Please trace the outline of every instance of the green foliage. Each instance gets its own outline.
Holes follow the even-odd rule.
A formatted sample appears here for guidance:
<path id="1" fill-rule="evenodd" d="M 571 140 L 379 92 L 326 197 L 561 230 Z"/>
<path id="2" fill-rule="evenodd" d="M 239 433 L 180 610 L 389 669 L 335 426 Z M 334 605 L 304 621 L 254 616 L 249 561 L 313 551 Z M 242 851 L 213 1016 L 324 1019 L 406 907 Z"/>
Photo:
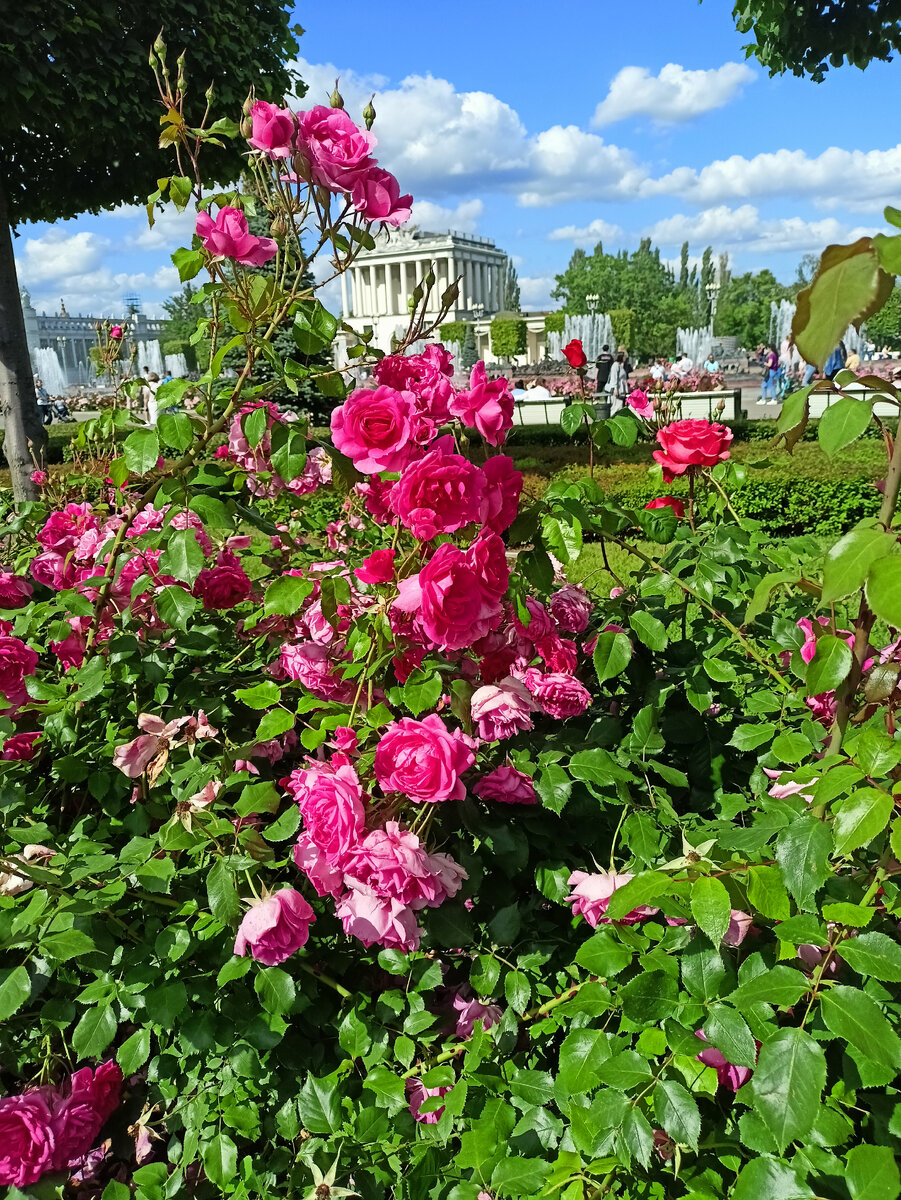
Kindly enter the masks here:
<path id="1" fill-rule="evenodd" d="M 460 321 L 444 323 L 440 328 L 440 332 L 441 340 L 447 345 L 456 343 L 462 347 L 466 336 L 467 323 Z"/>
<path id="2" fill-rule="evenodd" d="M 621 345 L 628 347 L 633 345 L 635 318 L 635 312 L 630 308 L 612 308 L 608 314 L 611 321 L 614 342 L 617 347 Z"/>
<path id="3" fill-rule="evenodd" d="M 718 336 L 736 336 L 740 346 L 752 350 L 758 345 L 767 342 L 769 337 L 771 302 L 793 297 L 798 288 L 781 285 L 769 270 L 765 269 L 755 273 L 749 272 L 739 276 L 731 275 L 727 280 L 718 297 L 714 330 Z"/>
<path id="4" fill-rule="evenodd" d="M 517 271 L 512 261 L 508 259 L 505 273 L 503 295 L 503 307 L 506 312 L 521 312 L 520 295 L 520 289 Z"/>
<path id="5" fill-rule="evenodd" d="M 508 359 L 526 352 L 527 348 L 527 328 L 525 320 L 519 317 L 500 314 L 492 319 L 490 327 L 491 351 L 496 359 Z"/>
<path id="6" fill-rule="evenodd" d="M 546 333 L 556 333 L 563 334 L 565 327 L 565 313 L 562 311 L 556 311 L 546 315 L 544 324 Z"/>
<path id="7" fill-rule="evenodd" d="M 467 323 L 461 353 L 460 361 L 462 368 L 466 371 L 471 370 L 472 366 L 477 362 L 479 357 L 477 349 L 474 325 L 471 323 Z"/>
<path id="8" fill-rule="evenodd" d="M 879 310 L 867 318 L 866 329 L 868 338 L 879 348 L 886 346 L 894 350 L 901 348 L 901 289 L 896 284 L 883 305 Z"/>
<path id="9" fill-rule="evenodd" d="M 809 75 L 815 82 L 822 82 L 830 66 L 838 69 L 845 61 L 863 70 L 872 60 L 887 61 L 901 46 L 901 29 L 898 22 L 898 11 L 894 0 L 845 0 L 840 4 L 817 0 L 742 0 L 733 7 L 737 28 L 742 33 L 752 33 L 755 40 L 745 47 L 746 52 L 755 56 L 773 75 L 790 71 L 797 76 Z"/>

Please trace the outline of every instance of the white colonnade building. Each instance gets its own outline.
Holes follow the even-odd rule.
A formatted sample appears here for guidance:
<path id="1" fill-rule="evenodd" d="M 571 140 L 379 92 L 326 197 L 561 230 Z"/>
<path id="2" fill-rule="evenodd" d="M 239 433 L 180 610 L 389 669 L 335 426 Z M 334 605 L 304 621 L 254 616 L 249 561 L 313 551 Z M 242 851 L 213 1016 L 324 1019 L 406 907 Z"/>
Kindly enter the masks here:
<path id="1" fill-rule="evenodd" d="M 507 257 L 490 239 L 455 232 L 439 233 L 415 229 L 385 231 L 378 236 L 374 250 L 362 252 L 349 271 L 341 275 L 342 305 L 345 321 L 359 329 L 371 324 L 374 332 L 373 344 L 382 350 L 389 351 L 392 336 L 407 330 L 410 313 L 409 301 L 416 287 L 432 268 L 436 277 L 427 314 L 437 315 L 442 294 L 460 276 L 460 295 L 445 318 L 446 322 L 490 317 L 503 309 Z"/>

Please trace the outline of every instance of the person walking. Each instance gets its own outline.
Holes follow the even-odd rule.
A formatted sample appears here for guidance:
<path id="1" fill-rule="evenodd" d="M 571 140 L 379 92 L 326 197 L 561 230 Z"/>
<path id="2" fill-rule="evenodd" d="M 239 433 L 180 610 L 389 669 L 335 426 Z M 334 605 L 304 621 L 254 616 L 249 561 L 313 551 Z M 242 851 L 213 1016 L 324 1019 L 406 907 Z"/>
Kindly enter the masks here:
<path id="1" fill-rule="evenodd" d="M 777 404 L 777 390 L 779 370 L 779 356 L 775 346 L 771 343 L 766 349 L 763 358 L 764 373 L 761 388 L 761 403 L 771 406 Z"/>
<path id="2" fill-rule="evenodd" d="M 840 341 L 827 360 L 824 370 L 825 377 L 832 380 L 839 371 L 843 369 L 846 363 L 847 355 L 844 342 Z"/>
<path id="3" fill-rule="evenodd" d="M 618 353 L 612 364 L 605 388 L 606 393 L 610 399 L 610 410 L 611 416 L 623 408 L 629 390 L 628 383 L 628 376 L 625 365 L 625 357 L 623 353 Z"/>
<path id="4" fill-rule="evenodd" d="M 146 376 L 147 382 L 142 391 L 147 410 L 148 418 L 148 424 L 154 426 L 157 424 L 158 410 L 156 398 L 156 394 L 160 384 L 159 376 L 153 372 L 149 372 Z"/>
<path id="5" fill-rule="evenodd" d="M 605 391 L 608 380 L 614 360 L 614 356 L 610 352 L 608 344 L 603 345 L 601 353 L 597 356 L 596 363 L 597 372 L 596 381 L 596 391 L 600 393 Z"/>

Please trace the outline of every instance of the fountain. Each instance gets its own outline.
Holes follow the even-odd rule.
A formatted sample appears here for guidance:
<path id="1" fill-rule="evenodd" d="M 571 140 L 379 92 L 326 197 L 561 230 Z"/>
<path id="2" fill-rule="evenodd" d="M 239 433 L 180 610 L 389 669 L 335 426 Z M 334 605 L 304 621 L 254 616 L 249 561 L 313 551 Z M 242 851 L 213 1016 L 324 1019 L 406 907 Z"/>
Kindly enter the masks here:
<path id="1" fill-rule="evenodd" d="M 178 353 L 176 354 L 166 355 L 164 359 L 165 365 L 165 373 L 169 374 L 175 378 L 183 378 L 187 376 L 188 372 L 188 367 L 184 354 Z"/>
<path id="2" fill-rule="evenodd" d="M 771 301 L 770 318 L 770 341 L 779 349 L 783 340 L 791 335 L 791 328 L 796 308 L 794 302 L 783 300 L 778 303 Z M 841 337 L 848 354 L 855 350 L 862 359 L 867 345 L 866 326 L 864 323 L 858 331 L 852 324 Z"/>
<path id="3" fill-rule="evenodd" d="M 161 377 L 167 372 L 158 340 L 140 341 L 138 345 L 138 357 L 136 366 L 142 377 L 146 368 L 148 373 L 155 373 Z"/>
<path id="4" fill-rule="evenodd" d="M 66 396 L 68 389 L 68 384 L 66 374 L 60 363 L 56 350 L 52 348 L 40 348 L 32 351 L 32 362 L 35 372 L 42 380 L 45 388 L 50 395 Z"/>
<path id="5" fill-rule="evenodd" d="M 686 354 L 695 366 L 701 365 L 712 351 L 714 340 L 712 327 L 705 328 L 676 328 L 677 351 Z"/>
<path id="6" fill-rule="evenodd" d="M 565 316 L 563 333 L 550 332 L 547 336 L 547 357 L 553 360 L 563 359 L 562 348 L 572 340 L 577 339 L 582 342 L 584 352 L 589 361 L 596 359 L 605 344 L 615 352 L 616 346 L 610 317 L 604 313 L 594 313 L 586 315 Z"/>

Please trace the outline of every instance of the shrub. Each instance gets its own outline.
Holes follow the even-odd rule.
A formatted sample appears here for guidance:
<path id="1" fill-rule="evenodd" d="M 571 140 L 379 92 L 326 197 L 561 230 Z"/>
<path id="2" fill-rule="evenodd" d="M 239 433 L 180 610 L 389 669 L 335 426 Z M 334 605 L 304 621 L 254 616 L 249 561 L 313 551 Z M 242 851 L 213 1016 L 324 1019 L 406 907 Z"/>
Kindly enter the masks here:
<path id="1" fill-rule="evenodd" d="M 527 351 L 527 328 L 525 320 L 517 316 L 510 316 L 498 315 L 491 322 L 490 329 L 492 354 L 498 359 L 512 358 Z"/>
<path id="2" fill-rule="evenodd" d="M 467 323 L 462 321 L 456 321 L 443 324 L 440 328 L 440 333 L 442 341 L 448 344 L 457 344 L 462 346 L 466 335 Z"/>
<path id="3" fill-rule="evenodd" d="M 561 310 L 547 314 L 545 318 L 545 331 L 547 334 L 554 333 L 563 334 L 565 327 L 565 318 L 566 314 Z"/>

